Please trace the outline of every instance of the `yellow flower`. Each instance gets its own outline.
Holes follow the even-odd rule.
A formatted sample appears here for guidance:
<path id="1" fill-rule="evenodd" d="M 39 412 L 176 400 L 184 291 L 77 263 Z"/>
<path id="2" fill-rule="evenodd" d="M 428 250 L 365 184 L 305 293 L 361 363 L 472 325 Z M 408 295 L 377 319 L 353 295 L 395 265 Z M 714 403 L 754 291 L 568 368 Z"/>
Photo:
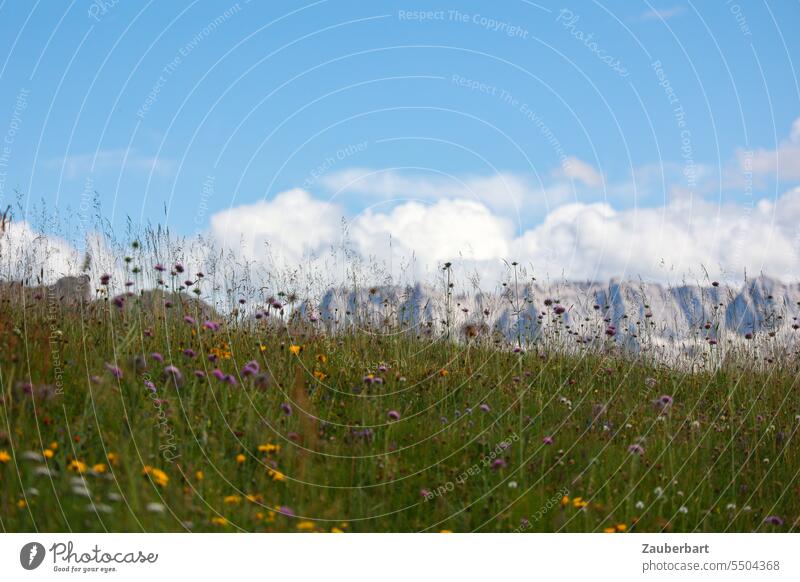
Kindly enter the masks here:
<path id="1" fill-rule="evenodd" d="M 620 523 L 616 525 L 616 530 L 620 532 L 623 532 L 627 530 L 627 525 L 624 523 Z"/>
<path id="2" fill-rule="evenodd" d="M 93 473 L 94 472 L 100 474 L 105 473 L 107 469 L 106 465 L 102 463 L 98 463 L 92 466 Z"/>
<path id="3" fill-rule="evenodd" d="M 566 495 L 562 497 L 561 502 L 561 506 L 563 507 L 569 504 L 570 498 Z"/>
<path id="4" fill-rule="evenodd" d="M 316 359 L 321 363 L 327 363 L 328 359 L 326 355 L 322 354 L 317 354 Z"/>
<path id="5" fill-rule="evenodd" d="M 255 515 L 256 519 L 260 521 L 264 519 L 264 515 L 263 512 L 257 512 Z"/>
<path id="6" fill-rule="evenodd" d="M 612 527 L 611 527 L 603 529 L 604 533 L 616 533 L 616 529 Z"/>
<path id="7" fill-rule="evenodd" d="M 17 502 L 17 507 L 20 509 L 24 509 L 27 505 L 26 501 L 23 499 L 19 499 Z"/>
<path id="8" fill-rule="evenodd" d="M 204 475 L 203 471 L 198 470 L 197 472 L 196 470 L 195 476 L 198 481 L 202 481 L 204 479 Z"/>
<path id="9" fill-rule="evenodd" d="M 295 355 L 299 355 L 302 349 L 302 346 L 298 345 L 292 345 L 288 348 L 290 352 Z"/>
<path id="10" fill-rule="evenodd" d="M 344 533 L 342 529 L 339 528 L 334 526 L 334 527 L 331 528 L 331 533 Z"/>
<path id="11" fill-rule="evenodd" d="M 310 521 L 302 521 L 297 524 L 297 529 L 301 530 L 302 531 L 306 531 L 313 530 L 315 526 L 314 522 Z"/>
<path id="12" fill-rule="evenodd" d="M 239 504 L 241 501 L 241 497 L 238 495 L 233 494 L 235 495 L 229 495 L 224 498 L 224 503 L 230 505 Z"/>
<path id="13" fill-rule="evenodd" d="M 68 469 L 76 472 L 81 474 L 85 472 L 88 466 L 83 462 L 76 459 L 74 459 L 68 464 Z"/>
<path id="14" fill-rule="evenodd" d="M 581 509 L 587 506 L 588 502 L 582 499 L 584 498 L 581 497 L 577 497 L 573 499 L 572 504 L 573 502 L 573 507 L 580 509 Z"/>
<path id="15" fill-rule="evenodd" d="M 445 377 L 450 373 L 445 369 L 441 369 L 439 372 L 439 376 L 444 377 Z"/>
<path id="16" fill-rule="evenodd" d="M 452 530 L 442 529 L 444 530 L 440 530 L 439 533 L 447 534 L 448 533 L 453 533 Z"/>
<path id="17" fill-rule="evenodd" d="M 0 462 L 4 463 L 8 463 L 11 459 L 11 457 L 7 451 L 5 450 L 1 450 L 0 453 Z"/>
<path id="18" fill-rule="evenodd" d="M 224 526 L 223 527 L 228 525 L 228 521 L 226 518 L 222 517 L 214 517 L 211 519 L 211 523 L 215 525 L 222 526 Z"/>
<path id="19" fill-rule="evenodd" d="M 276 452 L 276 453 L 280 451 L 280 445 L 268 443 L 264 444 L 258 445 L 258 452 L 270 454 L 268 453 Z"/>
<path id="20" fill-rule="evenodd" d="M 144 466 L 144 474 L 151 477 L 152 480 L 158 485 L 162 487 L 166 487 L 169 481 L 169 478 L 164 471 L 150 466 Z"/>
<path id="21" fill-rule="evenodd" d="M 321 381 L 328 377 L 327 376 L 324 372 L 317 370 L 313 372 L 313 374 L 315 378 L 316 378 Z"/>
<path id="22" fill-rule="evenodd" d="M 267 350 L 267 346 L 263 345 L 264 344 L 259 344 L 259 351 L 262 352 L 266 351 Z"/>
<path id="23" fill-rule="evenodd" d="M 247 500 L 253 503 L 259 503 L 263 502 L 263 497 L 259 494 L 247 494 L 246 497 Z"/>
<path id="24" fill-rule="evenodd" d="M 283 481 L 286 479 L 285 478 L 284 474 L 277 470 L 268 467 L 267 471 L 269 476 L 275 481 Z"/>
<path id="25" fill-rule="evenodd" d="M 55 441 L 54 441 L 50 443 L 49 448 L 54 451 L 58 449 L 59 446 L 57 442 Z"/>
<path id="26" fill-rule="evenodd" d="M 52 458 L 54 455 L 54 454 L 53 450 L 49 449 L 45 449 L 43 452 L 43 456 L 48 459 Z"/>
<path id="27" fill-rule="evenodd" d="M 236 457 L 236 463 L 240 465 L 244 463 L 246 459 L 245 455 L 240 453 Z"/>
<path id="28" fill-rule="evenodd" d="M 109 452 L 107 455 L 107 459 L 109 463 L 116 466 L 118 459 L 117 455 L 113 452 Z"/>

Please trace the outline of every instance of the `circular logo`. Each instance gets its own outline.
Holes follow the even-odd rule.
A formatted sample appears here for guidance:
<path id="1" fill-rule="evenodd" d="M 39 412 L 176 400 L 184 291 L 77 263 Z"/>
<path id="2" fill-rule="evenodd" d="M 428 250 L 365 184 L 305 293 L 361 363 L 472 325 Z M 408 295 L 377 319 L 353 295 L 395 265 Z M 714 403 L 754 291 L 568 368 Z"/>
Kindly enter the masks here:
<path id="1" fill-rule="evenodd" d="M 23 546 L 20 552 L 20 562 L 23 568 L 27 570 L 33 570 L 40 566 L 45 557 L 45 549 L 43 545 L 37 542 L 29 542 Z"/>

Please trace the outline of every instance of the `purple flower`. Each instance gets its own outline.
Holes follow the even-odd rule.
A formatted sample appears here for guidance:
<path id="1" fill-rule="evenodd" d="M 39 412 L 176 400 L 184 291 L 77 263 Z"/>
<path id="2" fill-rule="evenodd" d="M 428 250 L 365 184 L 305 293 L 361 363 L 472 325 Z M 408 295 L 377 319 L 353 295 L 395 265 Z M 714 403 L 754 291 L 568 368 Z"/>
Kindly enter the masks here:
<path id="1" fill-rule="evenodd" d="M 123 373 L 121 369 L 117 366 L 106 362 L 105 367 L 115 378 L 120 379 L 123 377 Z"/>
<path id="2" fill-rule="evenodd" d="M 217 368 L 212 371 L 212 375 L 219 380 L 224 380 L 225 378 L 225 374 L 218 368 Z"/>
<path id="3" fill-rule="evenodd" d="M 183 376 L 181 372 L 177 367 L 173 365 L 169 365 L 164 368 L 163 373 L 164 378 L 173 382 L 177 387 L 183 383 Z"/>
<path id="4" fill-rule="evenodd" d="M 546 445 L 551 445 L 555 442 L 554 441 L 553 437 L 549 436 L 545 436 L 542 440 L 543 444 Z"/>
<path id="5" fill-rule="evenodd" d="M 610 325 L 605 329 L 605 334 L 610 337 L 614 337 L 617 333 L 617 329 L 614 325 Z"/>
<path id="6" fill-rule="evenodd" d="M 780 526 L 784 525 L 784 520 L 780 517 L 776 515 L 769 515 L 771 516 L 767 516 L 764 520 L 764 523 L 772 525 Z"/>
<path id="7" fill-rule="evenodd" d="M 195 357 L 196 353 L 193 349 L 189 348 L 188 348 L 183 350 L 183 352 L 182 352 L 184 356 L 191 359 Z"/>
<path id="8" fill-rule="evenodd" d="M 158 263 L 154 265 L 154 269 L 159 272 L 163 272 L 166 270 L 163 264 L 159 263 Z"/>
<path id="9" fill-rule="evenodd" d="M 294 517 L 295 515 L 294 511 L 289 507 L 287 506 L 280 506 L 278 510 L 279 513 L 288 517 Z"/>
<path id="10" fill-rule="evenodd" d="M 479 407 L 480 410 L 484 412 L 490 412 L 491 409 L 489 405 L 485 403 L 482 403 Z"/>
<path id="11" fill-rule="evenodd" d="M 184 266 L 181 263 L 177 262 L 176 262 L 174 266 L 174 270 L 178 273 L 183 273 L 185 269 L 184 270 Z"/>
<path id="12" fill-rule="evenodd" d="M 159 353 L 158 352 L 154 352 L 149 356 L 154 360 L 155 360 L 159 362 L 163 362 L 164 360 L 163 356 Z"/>
<path id="13" fill-rule="evenodd" d="M 194 319 L 191 316 L 187 315 L 183 318 L 185 322 L 191 325 L 193 325 L 196 323 Z"/>
<path id="14" fill-rule="evenodd" d="M 260 371 L 260 367 L 257 361 L 252 360 L 243 367 L 241 371 L 241 375 L 244 376 L 255 375 Z"/>
<path id="15" fill-rule="evenodd" d="M 224 377 L 224 381 L 228 384 L 232 386 L 236 386 L 239 384 L 238 383 L 236 379 L 233 375 L 229 374 L 228 374 Z"/>
<path id="16" fill-rule="evenodd" d="M 104 274 L 100 276 L 100 283 L 103 285 L 108 285 L 110 281 L 111 277 L 111 275 L 107 273 Z"/>
<path id="17" fill-rule="evenodd" d="M 152 381 L 148 380 L 147 379 L 144 383 L 145 387 L 149 389 L 151 392 L 156 393 L 157 391 L 156 387 Z"/>
<path id="18" fill-rule="evenodd" d="M 290 404 L 285 402 L 280 405 L 280 407 L 283 413 L 287 415 L 287 416 L 292 414 L 292 408 Z"/>
<path id="19" fill-rule="evenodd" d="M 203 323 L 203 327 L 209 330 L 214 331 L 218 331 L 220 327 L 220 324 L 212 321 L 207 321 Z"/>
<path id="20" fill-rule="evenodd" d="M 491 464 L 491 469 L 496 470 L 498 470 L 507 466 L 507 462 L 502 458 L 496 458 Z"/>
<path id="21" fill-rule="evenodd" d="M 639 444 L 631 444 L 628 448 L 628 452 L 632 454 L 639 455 L 643 455 L 645 451 L 643 447 Z"/>
<path id="22" fill-rule="evenodd" d="M 388 413 L 388 417 L 390 421 L 398 421 L 400 418 L 400 414 L 398 411 L 394 410 L 390 410 Z"/>
<path id="23" fill-rule="evenodd" d="M 123 296 L 115 296 L 113 300 L 114 305 L 120 309 L 124 307 L 125 303 L 125 297 Z"/>
<path id="24" fill-rule="evenodd" d="M 382 373 L 387 371 L 388 369 L 386 365 L 381 365 L 378 367 L 378 371 Z"/>
<path id="25" fill-rule="evenodd" d="M 566 312 L 566 308 L 564 306 L 560 305 L 556 305 L 554 308 L 554 312 L 558 315 L 560 315 Z"/>
<path id="26" fill-rule="evenodd" d="M 194 373 L 195 377 L 200 378 L 204 378 L 206 374 L 205 373 L 203 370 L 195 370 Z"/>

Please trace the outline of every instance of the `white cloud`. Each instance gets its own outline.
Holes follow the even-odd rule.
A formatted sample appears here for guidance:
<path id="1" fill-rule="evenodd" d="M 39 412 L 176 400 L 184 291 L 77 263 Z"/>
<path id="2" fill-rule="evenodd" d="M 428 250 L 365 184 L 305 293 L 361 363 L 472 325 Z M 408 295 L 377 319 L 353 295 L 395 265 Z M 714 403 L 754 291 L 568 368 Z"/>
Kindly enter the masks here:
<path id="1" fill-rule="evenodd" d="M 678 5 L 670 8 L 660 9 L 653 9 L 645 12 L 641 15 L 641 19 L 645 21 L 662 20 L 667 20 L 679 16 L 685 12 L 685 6 Z"/>
<path id="2" fill-rule="evenodd" d="M 579 181 L 585 185 L 591 187 L 598 187 L 602 185 L 603 181 L 603 176 L 590 164 L 575 157 L 568 157 L 564 162 L 562 167 L 556 174 L 567 178 Z"/>
<path id="3" fill-rule="evenodd" d="M 429 205 L 416 201 L 404 202 L 386 211 L 370 209 L 348 221 L 348 246 L 361 258 L 389 262 L 389 239 L 395 266 L 414 257 L 421 278 L 446 260 L 467 264 L 485 276 L 498 275 L 502 259 L 532 264 L 538 276 L 601 281 L 616 277 L 672 282 L 699 276 L 704 267 L 715 276 L 732 280 L 759 273 L 787 279 L 797 279 L 798 236 L 796 224 L 800 223 L 800 187 L 784 194 L 776 202 L 760 201 L 754 208 L 735 204 L 719 205 L 700 200 L 674 200 L 661 207 L 616 210 L 606 203 L 570 203 L 554 209 L 536 226 L 517 235 L 510 220 L 478 201 L 462 199 L 439 200 Z M 280 194 L 272 201 L 232 209 L 212 217 L 212 231 L 236 248 L 240 236 L 245 243 L 241 247 L 248 258 L 264 257 L 257 249 L 266 241 L 285 256 L 287 265 L 310 250 L 317 251 L 341 243 L 338 227 L 341 209 L 328 202 L 313 199 L 306 191 L 294 190 Z"/>
<path id="4" fill-rule="evenodd" d="M 736 153 L 739 171 L 744 174 L 751 172 L 754 177 L 769 178 L 777 180 L 800 180 L 800 117 L 793 122 L 789 138 L 781 141 L 775 149 L 760 148 L 755 150 L 738 149 Z"/>
<path id="5" fill-rule="evenodd" d="M 473 200 L 490 208 L 512 214 L 534 205 L 545 208 L 559 204 L 569 199 L 572 191 L 568 183 L 538 184 L 520 175 L 504 172 L 497 173 L 490 176 L 476 176 L 458 177 L 436 172 L 417 173 L 413 174 L 392 169 L 378 170 L 363 168 L 353 168 L 328 174 L 321 179 L 321 184 L 333 192 L 334 196 L 357 195 L 364 197 L 370 202 L 390 200 L 399 201 L 419 200 L 462 199 Z"/>
<path id="6" fill-rule="evenodd" d="M 117 149 L 119 150 L 102 150 L 92 153 L 67 155 L 66 157 L 48 160 L 44 165 L 51 169 L 63 171 L 66 178 L 71 180 L 88 176 L 93 174 L 116 173 L 121 173 L 126 170 L 142 173 L 148 173 L 152 172 L 157 175 L 170 175 L 174 169 L 174 162 L 163 158 L 142 155 L 133 150 Z"/>
<path id="7" fill-rule="evenodd" d="M 231 208 L 213 215 L 211 219 L 211 231 L 215 239 L 224 246 L 236 249 L 248 260 L 261 260 L 269 256 L 288 265 L 299 262 L 306 257 L 324 252 L 326 248 L 337 243 L 340 238 L 342 211 L 336 204 L 312 198 L 310 194 L 299 188 L 278 194 L 274 199 Z"/>

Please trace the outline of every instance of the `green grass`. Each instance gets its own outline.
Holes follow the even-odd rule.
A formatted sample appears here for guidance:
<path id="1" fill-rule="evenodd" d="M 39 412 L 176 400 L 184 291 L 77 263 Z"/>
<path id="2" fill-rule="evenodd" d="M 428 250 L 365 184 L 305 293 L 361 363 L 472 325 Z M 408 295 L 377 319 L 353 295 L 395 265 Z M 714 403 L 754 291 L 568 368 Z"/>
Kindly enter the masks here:
<path id="1" fill-rule="evenodd" d="M 217 332 L 184 322 L 180 304 L 166 312 L 139 308 L 133 298 L 124 310 L 100 302 L 86 311 L 49 304 L 47 298 L 23 308 L 6 301 L 0 309 L 0 377 L 3 395 L 0 430 L 0 517 L 3 531 L 494 531 L 605 531 L 788 531 L 797 527 L 800 510 L 797 367 L 790 361 L 765 370 L 729 363 L 712 372 L 690 374 L 595 350 L 566 357 L 531 349 L 520 354 L 476 342 L 469 344 L 416 338 L 413 333 L 374 334 L 363 331 L 328 337 L 312 325 L 225 324 Z M 172 362 L 184 375 L 181 386 L 170 385 L 163 368 Z M 257 360 L 262 377 L 240 376 L 243 366 Z M 210 376 L 216 366 L 236 378 L 236 386 Z M 663 411 L 653 403 L 665 394 L 674 402 Z M 105 364 L 119 365 L 123 377 L 117 380 Z M 771 514 L 783 519 L 782 526 L 763 523 Z M 382 377 L 382 384 L 364 382 L 368 373 Z M 207 360 L 212 348 L 223 357 L 215 364 Z M 155 396 L 144 385 L 148 378 L 158 387 Z M 181 354 L 184 348 L 198 352 L 193 360 Z M 639 443 L 644 454 L 631 453 L 629 446 Z M 164 355 L 163 364 L 149 356 L 154 351 Z M 259 451 L 265 445 L 278 445 L 279 450 Z M 391 410 L 399 412 L 400 420 L 390 421 Z M 303 346 L 298 355 L 289 346 Z"/>

